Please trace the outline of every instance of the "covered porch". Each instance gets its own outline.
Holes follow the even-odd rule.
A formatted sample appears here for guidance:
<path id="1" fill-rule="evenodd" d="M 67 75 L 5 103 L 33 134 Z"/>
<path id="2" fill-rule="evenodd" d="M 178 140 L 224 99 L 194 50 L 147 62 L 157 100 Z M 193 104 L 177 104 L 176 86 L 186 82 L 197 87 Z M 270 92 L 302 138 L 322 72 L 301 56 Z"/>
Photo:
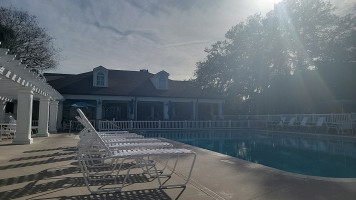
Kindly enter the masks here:
<path id="1" fill-rule="evenodd" d="M 218 120 L 223 120 L 223 108 L 224 100 L 220 100 L 185 98 L 174 98 L 146 97 L 124 96 L 114 96 L 68 95 L 64 95 L 66 100 L 59 103 L 59 121 L 66 124 L 70 121 L 75 122 L 77 104 L 86 106 L 79 106 L 87 116 L 91 120 L 96 124 L 100 121 L 159 121 L 179 121 Z"/>
<path id="2" fill-rule="evenodd" d="M 42 137 L 48 137 L 50 132 L 57 132 L 57 126 L 58 102 L 64 98 L 54 89 L 46 83 L 46 80 L 37 74 L 30 71 L 25 65 L 21 64 L 20 60 L 16 60 L 14 55 L 9 55 L 7 49 L 0 48 L 0 122 L 2 134 L 9 127 L 8 120 L 9 116 L 13 117 L 12 126 L 15 126 L 15 133 L 12 144 L 31 144 L 33 141 L 31 134 L 33 128 L 38 129 L 37 136 Z M 38 101 L 38 121 L 34 125 L 32 118 L 34 101 Z M 9 102 L 13 102 L 16 106 L 15 113 L 6 113 L 6 106 Z"/>

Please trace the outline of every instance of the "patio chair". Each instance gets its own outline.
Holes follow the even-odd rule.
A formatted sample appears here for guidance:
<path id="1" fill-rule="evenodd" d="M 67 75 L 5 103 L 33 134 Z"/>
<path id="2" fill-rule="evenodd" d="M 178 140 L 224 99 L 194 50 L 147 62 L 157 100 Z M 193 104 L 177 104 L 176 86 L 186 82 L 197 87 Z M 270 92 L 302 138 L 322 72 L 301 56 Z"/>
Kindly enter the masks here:
<path id="1" fill-rule="evenodd" d="M 4 136 L 8 139 L 14 139 L 16 132 L 16 120 L 11 116 L 9 116 L 9 124 L 4 128 L 3 135 Z"/>
<path id="2" fill-rule="evenodd" d="M 94 133 L 91 137 L 86 137 L 89 139 L 84 143 L 88 144 L 78 146 L 78 158 L 79 162 L 83 175 L 85 183 L 88 189 L 92 193 L 111 191 L 121 191 L 125 185 L 126 181 L 130 174 L 130 171 L 134 168 L 146 168 L 146 172 L 150 172 L 149 167 L 154 169 L 155 176 L 150 177 L 156 177 L 161 188 L 176 187 L 185 187 L 188 182 L 189 182 L 196 158 L 196 153 L 190 150 L 186 149 L 141 149 L 118 151 L 112 151 L 107 145 L 101 137 L 90 123 L 88 123 L 88 131 Z M 91 174 L 87 165 L 89 159 L 90 162 L 97 161 L 100 163 L 107 161 L 115 163 L 114 167 L 116 168 L 116 163 L 117 165 L 119 159 L 133 159 L 135 162 L 135 164 L 129 167 L 122 184 L 120 187 L 107 189 L 99 188 L 97 190 L 93 190 L 91 186 L 90 182 L 94 180 L 95 181 L 102 178 L 90 178 Z M 193 156 L 193 158 L 190 167 L 189 173 L 185 182 L 181 184 L 175 184 L 169 185 L 161 182 L 160 178 L 163 176 L 171 176 L 175 172 L 177 165 L 179 156 L 187 156 L 189 155 Z M 162 157 L 175 157 L 175 163 L 171 173 L 168 174 L 158 173 L 156 166 L 157 161 L 148 159 L 148 158 L 153 156 Z M 78 112 L 83 120 L 88 121 L 84 114 L 78 108 Z M 120 168 L 117 173 L 112 175 L 114 176 L 109 179 L 114 179 L 116 184 L 116 178 L 119 176 Z M 91 156 L 92 152 L 95 152 L 96 156 Z M 107 180 L 107 177 L 102 179 Z"/>
<path id="3" fill-rule="evenodd" d="M 351 122 L 351 120 L 349 121 L 344 121 L 338 122 L 336 127 L 338 135 L 339 134 L 345 133 L 349 133 L 353 134 L 352 120 Z"/>
<path id="4" fill-rule="evenodd" d="M 327 125 L 325 122 L 325 117 L 323 116 L 321 117 L 319 117 L 315 123 L 314 125 L 310 125 L 307 127 L 312 128 L 314 128 L 314 132 L 316 132 L 321 129 L 324 128 L 326 129 L 326 133 L 327 132 L 330 130 L 328 129 L 333 127 L 331 125 Z"/>
<path id="5" fill-rule="evenodd" d="M 282 116 L 280 120 L 276 125 L 277 128 L 283 128 L 284 124 L 286 120 L 286 117 L 284 116 Z"/>
<path id="6" fill-rule="evenodd" d="M 296 117 L 292 117 L 289 121 L 287 125 L 289 126 L 287 127 L 293 127 L 295 125 Z"/>
<path id="7" fill-rule="evenodd" d="M 297 123 L 294 127 L 302 129 L 307 128 L 308 117 L 303 117 L 301 121 L 300 121 L 298 125 Z"/>

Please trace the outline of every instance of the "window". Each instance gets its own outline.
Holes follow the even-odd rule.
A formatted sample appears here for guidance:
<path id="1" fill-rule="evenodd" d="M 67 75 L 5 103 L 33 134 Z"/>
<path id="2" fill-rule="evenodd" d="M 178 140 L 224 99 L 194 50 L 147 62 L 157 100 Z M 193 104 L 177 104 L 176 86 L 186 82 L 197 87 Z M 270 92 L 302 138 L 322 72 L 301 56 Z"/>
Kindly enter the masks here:
<path id="1" fill-rule="evenodd" d="M 160 76 L 159 81 L 159 87 L 157 88 L 162 89 L 166 89 L 166 78 L 164 76 Z"/>
<path id="2" fill-rule="evenodd" d="M 99 86 L 104 86 L 104 82 L 105 78 L 104 77 L 104 73 L 100 72 L 98 72 L 97 75 L 96 85 Z"/>

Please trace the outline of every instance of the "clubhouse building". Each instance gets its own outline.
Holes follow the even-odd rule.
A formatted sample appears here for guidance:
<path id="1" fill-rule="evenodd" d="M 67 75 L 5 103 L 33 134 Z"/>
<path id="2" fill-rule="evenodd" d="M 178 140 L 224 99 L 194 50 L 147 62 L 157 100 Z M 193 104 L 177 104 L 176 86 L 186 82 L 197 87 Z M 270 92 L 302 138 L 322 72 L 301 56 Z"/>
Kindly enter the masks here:
<path id="1" fill-rule="evenodd" d="M 90 120 L 137 121 L 180 120 L 217 120 L 223 118 L 223 109 L 224 99 L 217 94 L 205 91 L 196 86 L 190 81 L 180 81 L 170 80 L 167 72 L 163 71 L 153 74 L 146 70 L 134 71 L 112 70 L 100 66 L 95 68 L 91 71 L 75 75 L 71 74 L 45 73 L 46 81 L 63 96 L 65 100 L 59 102 L 58 111 L 59 127 L 61 122 L 71 120 L 77 115 L 76 108 L 81 107 Z"/>

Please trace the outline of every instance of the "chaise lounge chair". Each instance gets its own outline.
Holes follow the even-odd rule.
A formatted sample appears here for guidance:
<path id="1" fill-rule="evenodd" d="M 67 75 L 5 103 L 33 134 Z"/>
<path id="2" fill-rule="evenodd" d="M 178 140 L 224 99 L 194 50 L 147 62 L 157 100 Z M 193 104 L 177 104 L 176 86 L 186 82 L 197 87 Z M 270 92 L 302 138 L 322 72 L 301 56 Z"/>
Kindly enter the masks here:
<path id="1" fill-rule="evenodd" d="M 188 182 L 189 182 L 196 158 L 195 152 L 187 149 L 142 149 L 138 148 L 127 150 L 111 150 L 107 144 L 90 123 L 82 112 L 78 109 L 81 119 L 86 122 L 87 128 L 84 132 L 88 132 L 84 135 L 83 141 L 78 142 L 78 158 L 85 182 L 89 191 L 92 193 L 111 191 L 120 191 L 124 187 L 128 177 L 130 176 L 130 171 L 135 168 L 143 168 L 145 173 L 151 173 L 153 167 L 154 176 L 150 177 L 156 177 L 161 188 L 176 187 L 185 187 Z M 113 173 L 120 158 L 122 161 L 129 159 L 134 160 L 134 164 L 129 167 L 122 183 L 121 187 L 103 189 L 103 188 L 93 189 L 91 183 L 93 181 L 110 179 L 116 181 L 122 165 L 119 166 L 119 169 L 116 174 L 112 173 L 112 177 L 105 173 L 106 177 L 93 177 L 93 173 L 90 172 L 90 166 L 87 164 L 97 163 L 101 164 L 107 161 L 112 164 L 112 171 Z M 179 156 L 188 156 L 190 155 L 193 157 L 188 175 L 185 182 L 181 184 L 174 184 L 168 185 L 167 182 L 162 183 L 160 178 L 163 177 L 172 175 L 176 169 Z M 165 159 L 175 157 L 175 164 L 170 174 L 164 174 L 156 169 L 157 160 L 152 160 L 152 157 L 165 158 Z"/>

